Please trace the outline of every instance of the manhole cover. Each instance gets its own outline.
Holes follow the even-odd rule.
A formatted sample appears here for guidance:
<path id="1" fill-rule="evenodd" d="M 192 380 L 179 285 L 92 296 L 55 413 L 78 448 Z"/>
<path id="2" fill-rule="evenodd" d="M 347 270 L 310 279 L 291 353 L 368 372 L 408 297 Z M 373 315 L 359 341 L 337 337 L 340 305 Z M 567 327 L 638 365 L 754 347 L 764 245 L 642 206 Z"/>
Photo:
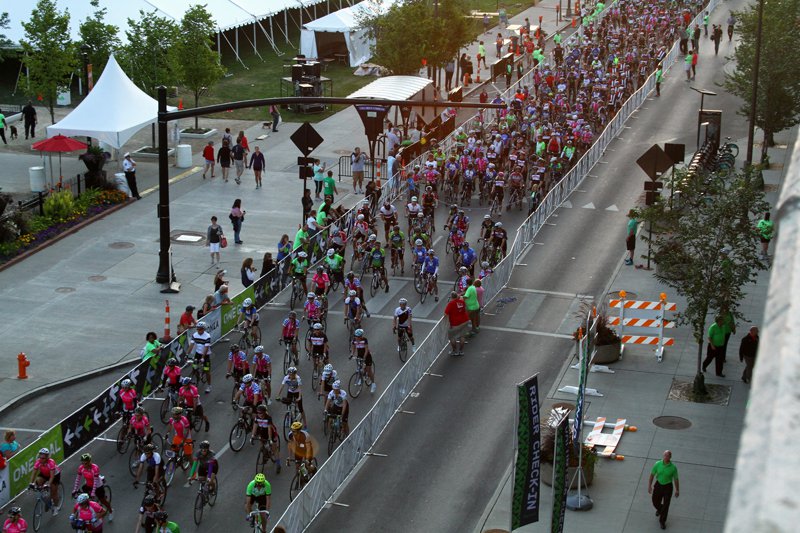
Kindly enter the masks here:
<path id="1" fill-rule="evenodd" d="M 76 289 L 72 287 L 59 287 L 55 289 L 55 292 L 60 293 L 70 293 L 75 292 Z"/>
<path id="2" fill-rule="evenodd" d="M 134 243 L 121 241 L 119 242 L 114 242 L 109 244 L 108 246 L 113 249 L 126 249 L 131 248 L 135 246 Z"/>
<path id="3" fill-rule="evenodd" d="M 200 232 L 184 230 L 176 230 L 170 233 L 170 241 L 176 244 L 195 245 L 205 245 L 206 234 Z"/>
<path id="4" fill-rule="evenodd" d="M 94 276 L 89 276 L 88 279 L 89 281 L 98 282 L 105 281 L 107 278 L 105 276 L 99 275 L 92 275 Z"/>
<path id="5" fill-rule="evenodd" d="M 681 430 L 688 429 L 692 425 L 689 420 L 681 417 L 673 416 L 660 416 L 653 419 L 653 423 L 660 428 L 672 430 Z"/>

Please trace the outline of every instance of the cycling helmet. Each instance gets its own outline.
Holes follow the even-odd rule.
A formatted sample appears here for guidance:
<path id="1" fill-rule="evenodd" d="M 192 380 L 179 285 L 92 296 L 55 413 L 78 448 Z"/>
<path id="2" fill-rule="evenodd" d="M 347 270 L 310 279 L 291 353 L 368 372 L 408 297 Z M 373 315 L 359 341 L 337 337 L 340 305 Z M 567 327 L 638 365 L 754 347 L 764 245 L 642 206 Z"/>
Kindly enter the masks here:
<path id="1" fill-rule="evenodd" d="M 177 406 L 172 408 L 171 413 L 174 415 L 181 415 L 183 412 L 183 408 Z"/>
<path id="2" fill-rule="evenodd" d="M 323 325 L 320 323 L 318 322 L 313 324 L 313 329 L 316 331 L 322 330 L 323 329 Z"/>
<path id="3" fill-rule="evenodd" d="M 76 500 L 79 505 L 90 502 L 89 501 L 90 497 L 87 493 L 82 493 L 78 495 Z"/>
<path id="4" fill-rule="evenodd" d="M 168 518 L 168 513 L 164 511 L 159 511 L 154 514 L 154 516 L 155 520 L 160 521 L 166 521 Z"/>
<path id="5" fill-rule="evenodd" d="M 458 212 L 458 214 L 463 215 L 465 214 L 465 211 L 463 209 L 459 209 Z"/>
<path id="6" fill-rule="evenodd" d="M 357 291 L 352 289 L 348 292 L 348 295 L 351 297 L 353 297 L 357 295 Z"/>
<path id="7" fill-rule="evenodd" d="M 411 202 L 416 202 L 418 201 L 418 197 L 417 196 L 413 196 L 411 199 Z M 419 169 L 419 167 L 418 165 L 414 168 Z"/>
<path id="8" fill-rule="evenodd" d="M 130 388 L 132 384 L 132 381 L 129 379 L 124 379 L 121 383 L 122 388 Z"/>
<path id="9" fill-rule="evenodd" d="M 144 453 L 154 453 L 156 449 L 155 445 L 151 444 L 146 444 L 143 449 Z"/>
<path id="10" fill-rule="evenodd" d="M 136 407 L 134 411 L 135 414 L 139 414 L 143 415 L 145 412 L 145 410 L 141 407 Z"/>
<path id="11" fill-rule="evenodd" d="M 350 280 L 351 279 L 354 277 L 354 273 L 352 270 L 348 272 L 347 276 Z"/>
<path id="12" fill-rule="evenodd" d="M 196 328 L 199 329 L 203 329 L 207 328 L 207 324 L 203 321 L 199 321 L 198 323 L 197 321 Z"/>
<path id="13" fill-rule="evenodd" d="M 316 297 L 316 294 L 314 292 L 310 292 L 307 294 L 307 298 L 312 299 Z"/>
<path id="14" fill-rule="evenodd" d="M 261 473 L 260 473 L 256 475 L 254 479 L 255 483 L 262 483 L 262 484 L 266 482 L 266 477 Z"/>
<path id="15" fill-rule="evenodd" d="M 502 222 L 499 221 L 494 224 L 494 227 L 501 228 L 503 226 Z"/>
<path id="16" fill-rule="evenodd" d="M 210 445 L 209 441 L 205 440 L 199 444 L 199 448 L 207 450 L 210 449 Z"/>
<path id="17" fill-rule="evenodd" d="M 184 385 L 188 385 L 192 383 L 191 377 L 186 376 L 181 379 L 181 384 Z"/>
<path id="18" fill-rule="evenodd" d="M 329 373 L 333 371 L 333 365 L 329 363 L 325 365 L 323 371 Z"/>
<path id="19" fill-rule="evenodd" d="M 143 499 L 142 505 L 145 506 L 150 506 L 155 505 L 155 498 L 151 496 L 148 496 Z"/>
<path id="20" fill-rule="evenodd" d="M 424 218 L 425 214 L 421 212 L 417 214 L 417 218 L 421 218 L 420 219 Z"/>
<path id="21" fill-rule="evenodd" d="M 12 516 L 20 515 L 22 511 L 20 507 L 16 507 L 16 506 L 10 508 L 8 514 Z"/>
<path id="22" fill-rule="evenodd" d="M 456 210 L 458 209 L 458 205 L 456 204 L 452 204 L 450 207 L 451 210 Z"/>
<path id="23" fill-rule="evenodd" d="M 323 272 L 323 268 L 322 266 L 318 266 L 316 269 L 316 270 L 318 273 L 322 273 Z"/>
<path id="24" fill-rule="evenodd" d="M 418 246 L 419 246 L 423 245 L 423 241 L 420 239 L 416 239 L 415 241 L 415 245 Z"/>
<path id="25" fill-rule="evenodd" d="M 297 315 L 296 311 L 290 311 L 289 314 L 290 317 L 296 317 Z"/>
<path id="26" fill-rule="evenodd" d="M 335 253 L 334 249 L 331 248 L 327 250 L 326 255 L 329 257 L 331 257 L 335 255 Z"/>
<path id="27" fill-rule="evenodd" d="M 495 168 L 495 164 L 493 163 L 489 163 L 488 167 L 491 168 Z"/>
<path id="28" fill-rule="evenodd" d="M 292 374 L 297 372 L 297 371 L 296 367 L 292 366 L 287 369 L 287 374 Z"/>
<path id="29" fill-rule="evenodd" d="M 177 365 L 177 360 L 174 358 L 170 358 L 167 363 L 168 366 L 173 367 Z"/>
<path id="30" fill-rule="evenodd" d="M 265 413 L 267 412 L 267 408 L 266 405 L 260 404 L 259 404 L 256 409 L 258 413 Z"/>
<path id="31" fill-rule="evenodd" d="M 409 303 L 407 302 L 409 301 L 405 298 L 401 298 L 399 301 L 400 306 L 401 305 Z"/>
<path id="32" fill-rule="evenodd" d="M 341 388 L 341 384 L 340 380 L 337 380 L 333 382 L 332 387 L 334 390 L 338 390 Z"/>
<path id="33" fill-rule="evenodd" d="M 503 177 L 505 176 L 505 172 L 501 171 L 499 172 L 498 173 L 498 177 Z"/>
<path id="34" fill-rule="evenodd" d="M 291 424 L 291 429 L 294 431 L 298 431 L 302 429 L 303 425 L 301 422 L 297 421 Z"/>
<path id="35" fill-rule="evenodd" d="M 365 206 L 369 205 L 370 201 L 369 199 L 364 199 L 363 201 L 362 199 L 362 204 Z"/>
<path id="36" fill-rule="evenodd" d="M 467 272 L 467 268 L 465 266 L 461 266 L 459 269 L 459 273 L 465 273 Z"/>
<path id="37" fill-rule="evenodd" d="M 377 239 L 377 235 L 373 234 L 372 234 L 370 235 L 369 236 L 368 241 L 373 242 L 371 241 L 375 241 Z"/>
<path id="38" fill-rule="evenodd" d="M 50 450 L 47 448 L 41 448 L 38 453 L 41 455 L 50 455 Z"/>
<path id="39" fill-rule="evenodd" d="M 243 302 L 244 307 L 249 307 L 253 305 L 253 302 L 251 298 L 246 298 Z"/>
<path id="40" fill-rule="evenodd" d="M 433 190 L 432 186 L 428 185 L 430 186 L 426 186 L 426 191 L 430 191 L 429 192 Z"/>
<path id="41" fill-rule="evenodd" d="M 427 252 L 429 255 L 433 255 L 435 254 L 435 250 L 432 248 L 427 251 Z"/>
<path id="42" fill-rule="evenodd" d="M 242 382 L 246 384 L 252 382 L 254 378 L 253 378 L 252 374 L 245 374 L 242 378 Z"/>
<path id="43" fill-rule="evenodd" d="M 356 329 L 354 333 L 355 336 L 360 337 L 364 335 L 364 330 L 360 328 L 358 329 Z"/>
<path id="44" fill-rule="evenodd" d="M 363 214 L 358 214 L 357 216 L 357 220 L 359 221 L 363 221 L 365 217 L 364 216 Z"/>
<path id="45" fill-rule="evenodd" d="M 463 247 L 469 248 L 469 243 L 468 241 L 464 241 L 462 244 L 462 248 Z"/>
<path id="46" fill-rule="evenodd" d="M 234 343 L 230 346 L 230 350 L 231 352 L 235 352 L 239 350 L 240 348 L 240 346 L 239 345 Z"/>
<path id="47" fill-rule="evenodd" d="M 489 267 L 489 263 L 488 261 L 484 261 L 481 263 L 481 267 L 485 269 Z"/>
<path id="48" fill-rule="evenodd" d="M 254 352 L 257 353 L 263 353 L 264 351 L 264 349 L 262 345 L 261 345 L 254 347 Z"/>
<path id="49" fill-rule="evenodd" d="M 491 219 L 491 215 L 487 214 L 483 216 L 484 220 L 489 220 Z"/>
<path id="50" fill-rule="evenodd" d="M 80 460 L 82 462 L 92 462 L 92 458 L 91 454 L 87 453 L 85 453 L 81 455 Z"/>
<path id="51" fill-rule="evenodd" d="M 306 258 L 307 257 L 307 253 L 303 251 L 301 251 L 298 253 L 298 257 L 302 258 Z"/>

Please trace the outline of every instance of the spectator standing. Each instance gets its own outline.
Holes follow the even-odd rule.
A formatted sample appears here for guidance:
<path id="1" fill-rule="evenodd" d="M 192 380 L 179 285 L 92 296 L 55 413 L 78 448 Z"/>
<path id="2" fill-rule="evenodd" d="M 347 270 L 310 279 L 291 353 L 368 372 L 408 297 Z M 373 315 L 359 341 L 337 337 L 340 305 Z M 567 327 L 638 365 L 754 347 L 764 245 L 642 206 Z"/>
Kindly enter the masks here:
<path id="1" fill-rule="evenodd" d="M 750 383 L 758 349 L 759 340 L 758 329 L 756 326 L 752 326 L 747 334 L 741 340 L 739 352 L 740 361 L 745 362 L 745 367 L 741 378 L 744 383 Z"/>
<path id="2" fill-rule="evenodd" d="M 455 60 L 451 59 L 445 64 L 445 88 L 448 93 L 452 88 L 452 82 L 455 70 Z"/>
<path id="3" fill-rule="evenodd" d="M 213 310 L 214 295 L 209 293 L 205 298 L 201 307 L 197 313 L 197 318 L 198 320 Z"/>
<path id="4" fill-rule="evenodd" d="M 214 293 L 223 285 L 229 283 L 225 278 L 227 271 L 223 269 L 216 272 L 213 282 L 214 286 Z"/>
<path id="5" fill-rule="evenodd" d="M 193 313 L 196 307 L 189 305 L 185 307 L 185 312 L 181 315 L 177 329 L 178 335 L 196 326 L 196 321 L 193 316 Z"/>
<path id="6" fill-rule="evenodd" d="M 37 121 L 37 113 L 30 99 L 24 108 L 23 106 L 22 113 L 24 119 L 25 137 L 26 141 L 29 137 L 35 138 L 35 128 Z"/>
<path id="7" fill-rule="evenodd" d="M 228 304 L 232 304 L 228 294 L 229 289 L 227 284 L 221 286 L 214 294 L 214 308 L 217 308 L 223 305 Z"/>
<path id="8" fill-rule="evenodd" d="M 306 188 L 303 193 L 303 195 L 301 199 L 301 203 L 303 212 L 303 219 L 306 219 L 313 208 L 314 202 L 310 195 L 311 193 L 310 189 Z"/>
<path id="9" fill-rule="evenodd" d="M 212 264 L 220 262 L 220 254 L 221 240 L 224 236 L 222 228 L 218 225 L 216 216 L 211 216 L 211 224 L 207 230 L 207 243 L 208 241 Z"/>
<path id="10" fill-rule="evenodd" d="M 629 266 L 634 264 L 634 255 L 636 240 L 636 234 L 638 222 L 637 219 L 637 214 L 635 210 L 631 209 L 628 214 L 627 230 L 626 235 L 626 248 L 628 253 L 628 257 L 625 261 L 625 264 Z"/>
<path id="11" fill-rule="evenodd" d="M 659 64 L 656 71 L 656 76 L 655 80 L 656 86 L 656 96 L 660 98 L 660 90 L 661 84 L 663 80 L 663 68 L 662 64 L 659 63 Z"/>
<path id="12" fill-rule="evenodd" d="M 727 32 L 729 39 L 729 43 L 732 42 L 732 38 L 734 33 L 734 28 L 736 20 L 732 12 L 731 13 L 727 21 L 728 26 L 727 27 Z"/>
<path id="13" fill-rule="evenodd" d="M 769 244 L 774 235 L 774 224 L 771 220 L 771 216 L 770 212 L 766 212 L 763 218 L 758 222 L 757 227 L 761 243 L 762 249 L 760 256 L 764 261 L 769 258 L 768 252 Z"/>
<path id="14" fill-rule="evenodd" d="M 127 183 L 133 197 L 137 199 L 141 199 L 138 190 L 136 178 L 136 163 L 131 157 L 130 153 L 125 153 L 124 158 L 122 163 L 123 171 L 125 175 Z"/>
<path id="15" fill-rule="evenodd" d="M 246 151 L 242 144 L 242 139 L 238 138 L 234 146 L 231 151 L 233 158 L 236 170 L 236 176 L 235 181 L 237 185 L 241 183 L 241 176 L 243 172 L 246 161 Z"/>
<path id="16" fill-rule="evenodd" d="M 288 234 L 283 234 L 277 246 L 278 250 L 277 255 L 277 261 L 281 261 L 290 255 L 292 251 L 292 244 L 289 238 Z"/>
<path id="17" fill-rule="evenodd" d="M 725 341 L 725 333 L 724 320 L 722 316 L 717 316 L 714 323 L 710 327 L 708 331 L 708 337 L 707 354 L 702 366 L 702 370 L 704 373 L 712 361 L 715 363 L 716 376 L 721 377 L 726 377 L 723 373 L 723 349 Z"/>
<path id="18" fill-rule="evenodd" d="M 473 336 L 479 332 L 480 323 L 479 318 L 480 310 L 480 306 L 478 298 L 476 283 L 480 284 L 480 280 L 473 280 L 471 277 L 468 282 L 468 286 L 464 294 L 463 298 L 465 302 L 468 315 L 472 326 L 468 336 Z"/>
<path id="19" fill-rule="evenodd" d="M 687 53 L 684 58 L 684 69 L 686 76 L 686 82 L 689 82 L 691 78 L 693 52 L 691 53 Z"/>
<path id="20" fill-rule="evenodd" d="M 228 182 L 229 169 L 230 167 L 232 154 L 227 140 L 222 140 L 222 147 L 218 151 L 216 160 L 220 165 L 222 169 L 222 175 L 224 182 Z M 212 171 L 212 178 L 213 176 L 213 169 Z"/>
<path id="21" fill-rule="evenodd" d="M 330 198 L 331 204 L 334 200 L 334 195 L 339 193 L 338 192 L 335 179 L 333 177 L 333 171 L 328 170 L 326 176 L 323 181 L 324 189 L 323 195 L 326 199 Z"/>
<path id="22" fill-rule="evenodd" d="M 504 40 L 502 36 L 502 33 L 498 32 L 495 42 L 496 50 L 496 58 L 500 58 L 502 54 L 502 49 L 504 42 Z"/>
<path id="23" fill-rule="evenodd" d="M 723 329 L 725 334 L 723 347 L 722 350 L 722 356 L 723 362 L 726 362 L 727 349 L 729 340 L 731 335 L 736 333 L 736 327 L 735 318 L 732 312 L 727 307 L 723 307 L 719 312 L 723 319 Z"/>
<path id="24" fill-rule="evenodd" d="M 698 50 L 696 47 L 692 52 L 692 58 L 691 62 L 692 74 L 691 79 L 695 81 L 696 73 L 696 67 L 699 59 Z"/>
<path id="25" fill-rule="evenodd" d="M 367 156 L 361 151 L 359 147 L 356 147 L 351 155 L 351 168 L 353 176 L 353 193 L 363 193 L 364 166 L 367 160 Z"/>
<path id="26" fill-rule="evenodd" d="M 504 27 L 505 29 L 508 25 L 508 18 L 507 13 L 505 8 L 502 4 L 498 10 L 500 26 Z"/>
<path id="27" fill-rule="evenodd" d="M 0 454 L 3 458 L 8 459 L 14 455 L 20 449 L 20 445 L 16 439 L 16 433 L 14 429 L 10 429 L 5 431 L 3 443 L 0 446 Z"/>
<path id="28" fill-rule="evenodd" d="M 141 352 L 143 362 L 160 356 L 160 351 L 162 346 L 157 337 L 156 333 L 151 331 L 146 334 L 146 343 Z"/>
<path id="29" fill-rule="evenodd" d="M 269 111 L 271 115 L 273 120 L 272 125 L 272 132 L 278 132 L 277 127 L 281 120 L 281 117 L 278 106 L 274 105 L 270 105 Z"/>
<path id="30" fill-rule="evenodd" d="M 705 11 L 703 18 L 704 34 L 707 38 L 709 35 L 708 30 L 709 16 L 709 12 Z"/>
<path id="31" fill-rule="evenodd" d="M 253 265 L 254 261 L 252 257 L 248 257 L 243 261 L 240 272 L 242 284 L 246 288 L 253 284 L 256 278 L 255 272 L 257 271 L 257 268 Z"/>
<path id="32" fill-rule="evenodd" d="M 484 12 L 483 17 L 483 23 L 484 33 L 489 33 L 490 18 L 489 17 L 488 13 Z"/>
<path id="33" fill-rule="evenodd" d="M 209 169 L 211 170 L 211 178 L 215 177 L 214 171 L 215 169 L 215 157 L 213 145 L 215 143 L 212 141 L 208 141 L 207 145 L 203 148 L 203 157 L 205 162 L 204 167 L 203 176 L 202 174 L 203 179 L 206 179 L 206 174 Z"/>
<path id="34" fill-rule="evenodd" d="M 254 146 L 254 152 L 250 158 L 248 168 L 252 168 L 255 177 L 256 189 L 262 188 L 262 173 L 265 168 L 265 161 L 264 154 L 260 150 L 259 146 Z"/>
<path id="35" fill-rule="evenodd" d="M 326 163 L 321 164 L 319 159 L 315 159 L 313 166 L 313 179 L 315 187 L 315 199 L 320 200 L 322 199 L 321 195 L 322 191 L 326 168 Z"/>
<path id="36" fill-rule="evenodd" d="M 456 292 L 451 292 L 450 299 L 444 310 L 444 315 L 448 317 L 449 325 L 448 337 L 451 347 L 450 356 L 463 356 L 464 338 L 466 334 L 469 323 L 469 317 L 464 299 L 459 296 Z"/>
<path id="37" fill-rule="evenodd" d="M 695 24 L 695 26 L 692 35 L 692 42 L 694 50 L 700 51 L 699 50 L 699 45 L 701 34 L 701 30 L 699 26 L 699 24 Z"/>
<path id="38" fill-rule="evenodd" d="M 248 156 L 250 153 L 249 143 L 244 131 L 241 129 L 237 137 L 237 143 L 240 143 L 243 148 L 245 152 L 244 162 L 247 167 Z"/>
<path id="39" fill-rule="evenodd" d="M 484 289 L 482 286 L 482 279 L 475 279 L 472 285 L 476 288 L 476 292 L 479 305 L 478 328 L 480 324 L 480 312 L 484 305 Z"/>
<path id="40" fill-rule="evenodd" d="M 271 252 L 266 252 L 263 257 L 262 262 L 262 268 L 260 273 L 260 277 L 262 277 L 268 273 L 275 268 L 276 264 L 274 260 L 273 261 L 273 256 Z"/>
<path id="41" fill-rule="evenodd" d="M 656 515 L 659 519 L 661 530 L 666 529 L 666 522 L 674 486 L 675 497 L 679 498 L 679 481 L 677 468 L 671 461 L 672 456 L 671 451 L 667 450 L 663 452 L 663 459 L 656 462 L 651 470 L 648 482 L 648 491 L 652 496 L 652 503 L 656 510 Z"/>
<path id="42" fill-rule="evenodd" d="M 240 238 L 240 234 L 246 211 L 241 209 L 242 201 L 238 197 L 233 204 L 229 216 L 233 227 L 235 244 L 243 244 Z"/>

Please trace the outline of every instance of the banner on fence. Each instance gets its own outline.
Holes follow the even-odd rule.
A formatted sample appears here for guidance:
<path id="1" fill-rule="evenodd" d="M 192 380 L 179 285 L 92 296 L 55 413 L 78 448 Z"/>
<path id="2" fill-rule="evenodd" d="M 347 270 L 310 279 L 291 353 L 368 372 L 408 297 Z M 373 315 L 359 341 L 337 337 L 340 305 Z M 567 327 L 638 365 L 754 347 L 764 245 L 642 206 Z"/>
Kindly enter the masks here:
<path id="1" fill-rule="evenodd" d="M 60 425 L 57 425 L 39 436 L 35 441 L 9 459 L 7 464 L 8 476 L 10 484 L 11 494 L 16 495 L 23 491 L 30 482 L 33 471 L 33 467 L 38 455 L 38 451 L 42 448 L 48 448 L 54 461 L 60 464 L 63 460 L 65 455 Z"/>
<path id="2" fill-rule="evenodd" d="M 540 490 L 540 411 L 537 374 L 517 385 L 518 403 L 517 426 L 517 449 L 512 501 L 512 530 L 539 521 Z"/>

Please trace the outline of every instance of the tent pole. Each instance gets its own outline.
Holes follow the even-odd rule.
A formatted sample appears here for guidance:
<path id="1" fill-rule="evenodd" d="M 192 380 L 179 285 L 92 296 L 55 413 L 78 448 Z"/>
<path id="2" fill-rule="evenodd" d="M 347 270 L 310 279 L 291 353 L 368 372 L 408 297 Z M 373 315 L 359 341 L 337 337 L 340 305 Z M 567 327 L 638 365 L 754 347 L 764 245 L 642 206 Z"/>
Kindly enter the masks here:
<path id="1" fill-rule="evenodd" d="M 286 43 L 289 44 L 290 42 L 288 36 L 288 9 L 284 9 L 284 30 L 285 28 L 284 34 L 286 39 Z"/>
<path id="2" fill-rule="evenodd" d="M 222 59 L 221 49 L 220 34 L 223 32 L 218 32 L 217 35 L 217 45 L 218 55 L 221 62 Z"/>
<path id="3" fill-rule="evenodd" d="M 256 42 L 250 40 L 248 34 L 247 36 L 247 32 L 243 32 L 243 35 L 246 40 L 253 46 L 254 54 L 259 57 L 263 62 L 263 58 L 257 50 L 256 46 Z M 253 27 L 254 35 L 254 39 L 256 38 L 255 27 L 255 23 Z"/>
<path id="4" fill-rule="evenodd" d="M 255 54 L 258 55 L 257 46 L 257 38 L 256 25 L 254 21 L 253 28 L 253 49 Z"/>
<path id="5" fill-rule="evenodd" d="M 235 36 L 235 52 L 238 59 L 239 56 L 239 42 L 238 31 L 238 27 L 234 28 Z"/>
<path id="6" fill-rule="evenodd" d="M 237 61 L 239 61 L 245 69 L 249 70 L 249 69 L 245 63 L 243 62 L 238 53 L 238 45 L 234 47 L 234 46 L 230 41 L 224 34 L 220 33 L 225 40 L 230 48 L 234 51 Z"/>

